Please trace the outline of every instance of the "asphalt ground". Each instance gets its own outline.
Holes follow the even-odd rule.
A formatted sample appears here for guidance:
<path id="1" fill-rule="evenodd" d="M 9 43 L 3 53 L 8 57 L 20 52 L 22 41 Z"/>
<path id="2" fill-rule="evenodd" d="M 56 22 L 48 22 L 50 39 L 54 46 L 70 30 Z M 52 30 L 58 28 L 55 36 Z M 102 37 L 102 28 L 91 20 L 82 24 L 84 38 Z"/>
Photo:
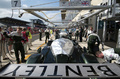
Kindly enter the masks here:
<path id="1" fill-rule="evenodd" d="M 32 37 L 32 42 L 36 40 L 37 39 L 39 39 L 39 34 L 33 34 Z M 42 39 L 45 35 L 44 32 L 43 34 L 42 32 Z"/>

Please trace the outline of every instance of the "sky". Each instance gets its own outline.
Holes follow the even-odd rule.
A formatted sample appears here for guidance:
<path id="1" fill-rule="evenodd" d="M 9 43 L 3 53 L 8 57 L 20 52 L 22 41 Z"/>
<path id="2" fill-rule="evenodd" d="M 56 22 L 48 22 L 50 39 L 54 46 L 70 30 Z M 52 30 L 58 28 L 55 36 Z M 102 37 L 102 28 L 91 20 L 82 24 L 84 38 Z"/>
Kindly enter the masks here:
<path id="1" fill-rule="evenodd" d="M 11 0 L 0 0 L 0 18 L 5 17 L 11 17 L 12 15 L 12 13 Z M 60 0 L 21 0 L 21 7 L 24 8 L 25 8 L 36 5 L 47 3 L 59 1 Z M 20 20 L 29 21 L 30 23 L 30 19 L 38 19 L 40 18 L 36 17 L 35 16 L 28 13 L 24 13 L 22 17 L 20 18 L 17 16 L 21 15 L 19 14 L 25 11 L 21 10 L 13 10 L 13 18 L 20 19 Z M 44 11 L 45 14 L 50 18 L 54 16 L 56 14 L 60 13 L 60 11 Z M 45 5 L 37 6 L 35 7 L 59 7 L 59 2 L 55 3 Z M 52 19 L 48 19 L 48 20 L 53 22 L 54 21 L 60 22 L 61 20 L 61 14 L 60 14 L 56 16 Z M 99 0 L 92 0 L 92 3 L 101 3 L 98 1 L 103 1 L 101 0 L 97 1 Z M 39 15 L 47 19 L 45 15 L 44 16 L 41 12 L 37 12 Z M 49 23 L 44 23 L 47 24 Z"/>
<path id="2" fill-rule="evenodd" d="M 0 0 L 0 18 L 5 17 L 12 17 L 12 13 L 11 0 Z M 35 5 L 43 4 L 46 3 L 60 1 L 58 0 L 21 0 L 21 7 L 25 8 Z M 29 21 L 30 23 L 30 19 L 38 19 L 38 18 L 30 14 L 26 13 L 24 13 L 22 17 L 21 18 L 17 17 L 21 14 L 19 13 L 25 12 L 23 10 L 13 10 L 13 18 L 20 19 L 25 21 Z M 56 14 L 60 12 L 61 11 L 44 11 L 47 16 L 51 18 L 52 17 Z M 45 5 L 37 6 L 35 7 L 59 7 L 59 2 L 55 3 Z M 60 14 L 56 16 L 52 19 L 49 19 L 49 21 L 61 21 L 61 15 Z M 43 17 L 47 19 L 46 16 L 39 12 L 36 13 L 38 13 Z"/>

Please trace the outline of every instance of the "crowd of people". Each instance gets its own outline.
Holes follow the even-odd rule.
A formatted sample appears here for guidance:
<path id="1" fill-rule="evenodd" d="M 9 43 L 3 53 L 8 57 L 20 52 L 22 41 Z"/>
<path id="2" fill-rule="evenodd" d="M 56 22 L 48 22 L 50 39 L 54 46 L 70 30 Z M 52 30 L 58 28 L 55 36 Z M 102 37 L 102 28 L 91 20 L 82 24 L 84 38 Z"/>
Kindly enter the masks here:
<path id="1" fill-rule="evenodd" d="M 18 51 L 22 52 L 21 53 L 21 62 L 25 62 L 24 57 L 25 59 L 25 54 L 29 53 L 28 52 L 28 50 L 33 50 L 30 48 L 32 45 L 32 41 L 31 43 L 32 35 L 30 31 L 32 29 L 23 28 L 23 29 L 19 27 L 15 30 L 17 31 L 13 31 L 12 27 L 9 27 L 3 31 L 3 30 L 0 26 L 0 50 L 1 48 L 0 53 L 0 63 L 2 58 L 3 58 L 3 60 L 7 59 L 6 55 L 7 51 L 7 50 L 4 50 L 8 48 L 8 51 L 8 52 L 12 54 L 13 53 L 15 53 L 15 55 L 17 63 L 20 63 L 20 60 Z M 118 60 L 119 56 L 118 51 L 116 55 L 116 51 L 113 51 L 113 49 L 111 54 L 109 53 L 104 53 L 109 51 L 101 51 L 99 50 L 99 46 L 101 42 L 99 35 L 98 36 L 95 30 L 93 32 L 93 28 L 94 27 L 90 26 L 87 28 L 88 27 L 82 28 L 84 27 L 75 28 L 75 30 L 70 29 L 66 29 L 65 31 L 69 37 L 69 39 L 73 39 L 79 41 L 79 42 L 83 42 L 83 37 L 87 39 L 85 40 L 87 44 L 87 53 L 92 54 L 97 57 L 102 58 L 107 58 L 107 59 L 108 61 L 113 59 L 117 59 Z M 45 42 L 46 44 L 49 39 L 52 39 L 53 35 L 55 35 L 55 39 L 61 38 L 60 37 L 60 33 L 62 29 L 52 29 L 46 28 L 44 31 L 41 27 L 39 30 L 39 40 L 42 41 L 42 33 L 45 33 Z M 109 58 L 111 57 L 111 59 L 108 59 Z M 11 50 L 14 49 L 14 51 Z M 116 49 L 119 50 L 120 50 L 120 49 Z M 76 38 L 73 38 L 74 37 Z M 5 46 L 6 45 L 8 46 Z"/>
<path id="2" fill-rule="evenodd" d="M 0 53 L 0 62 L 3 60 L 1 59 L 5 60 L 9 58 L 5 55 L 8 53 L 11 54 L 15 53 L 15 55 L 17 63 L 20 63 L 19 52 L 20 50 L 21 54 L 21 62 L 25 62 L 24 57 L 25 59 L 25 54 L 27 54 L 29 49 L 30 50 L 32 49 L 30 48 L 32 45 L 31 41 L 32 37 L 32 35 L 30 31 L 30 27 L 29 29 L 25 28 L 23 28 L 17 27 L 16 32 L 15 30 L 14 32 L 12 27 L 8 27 L 7 29 L 2 29 L 4 28 L 0 27 L 0 50 L 1 48 Z M 12 51 L 13 48 L 14 51 Z"/>
<path id="3" fill-rule="evenodd" d="M 72 37 L 74 36 L 75 37 L 74 40 L 76 40 L 80 42 L 84 41 L 82 39 L 82 37 L 86 38 L 87 46 L 87 53 L 92 54 L 97 57 L 102 58 L 104 58 L 106 62 L 110 62 L 110 64 L 112 60 L 116 60 L 118 64 L 120 61 L 120 55 L 119 57 L 120 53 L 120 48 L 113 48 L 102 51 L 99 50 L 100 43 L 101 44 L 102 44 L 101 40 L 99 36 L 96 32 L 97 31 L 92 29 L 94 28 L 91 26 L 88 27 L 90 28 L 86 28 L 86 26 L 83 30 L 83 27 L 76 28 L 73 32 L 71 29 L 68 29 L 66 30 L 68 34 L 69 38 L 70 39 L 74 39 Z M 51 33 L 50 29 L 46 29 L 45 32 L 46 37 L 45 42 L 46 44 L 46 42 L 49 38 L 49 36 L 54 32 Z M 55 37 L 57 40 L 59 37 L 60 30 L 59 29 L 56 29 L 55 31 L 54 29 Z"/>

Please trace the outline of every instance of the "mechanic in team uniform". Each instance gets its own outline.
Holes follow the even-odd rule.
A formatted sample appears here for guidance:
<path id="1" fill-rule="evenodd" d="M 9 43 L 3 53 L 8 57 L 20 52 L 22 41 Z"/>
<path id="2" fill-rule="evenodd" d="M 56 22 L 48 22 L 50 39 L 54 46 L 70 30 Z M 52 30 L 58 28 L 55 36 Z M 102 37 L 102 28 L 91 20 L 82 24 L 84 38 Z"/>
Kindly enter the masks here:
<path id="1" fill-rule="evenodd" d="M 106 62 L 110 62 L 110 64 L 112 60 L 117 60 L 117 63 L 120 63 L 120 48 L 112 48 L 102 51 L 98 51 L 96 52 L 96 56 L 100 58 L 104 58 Z"/>
<path id="2" fill-rule="evenodd" d="M 15 52 L 15 56 L 18 64 L 20 63 L 19 54 L 18 50 L 19 51 L 21 52 L 21 62 L 24 63 L 25 62 L 24 57 L 25 59 L 25 53 L 23 45 L 21 41 L 24 40 L 25 41 L 22 36 L 22 32 L 21 34 L 22 28 L 18 27 L 17 30 L 18 31 L 15 31 L 11 32 L 8 36 L 5 31 L 4 34 L 7 38 L 10 38 L 10 36 L 13 40 L 13 47 Z"/>
<path id="3" fill-rule="evenodd" d="M 95 31 L 89 35 L 87 40 L 88 48 L 87 46 L 88 52 L 89 53 L 90 53 L 94 55 L 95 55 L 95 52 L 98 51 L 99 51 L 99 46 L 101 41 L 99 37 L 96 33 L 96 31 Z"/>

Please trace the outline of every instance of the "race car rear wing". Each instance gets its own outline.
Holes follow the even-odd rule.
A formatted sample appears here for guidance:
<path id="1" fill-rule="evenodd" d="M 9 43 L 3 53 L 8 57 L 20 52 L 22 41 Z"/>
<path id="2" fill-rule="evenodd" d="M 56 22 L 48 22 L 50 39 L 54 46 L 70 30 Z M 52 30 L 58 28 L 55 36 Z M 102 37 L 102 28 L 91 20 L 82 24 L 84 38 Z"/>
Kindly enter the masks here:
<path id="1" fill-rule="evenodd" d="M 78 78 L 120 78 L 120 67 L 118 65 L 109 63 L 105 64 L 77 64 L 79 63 L 71 64 L 66 63 L 64 64 L 55 64 L 51 63 L 53 64 L 8 64 L 2 68 L 0 70 L 0 77 L 13 77 L 30 78 L 73 78 L 71 79 Z"/>

